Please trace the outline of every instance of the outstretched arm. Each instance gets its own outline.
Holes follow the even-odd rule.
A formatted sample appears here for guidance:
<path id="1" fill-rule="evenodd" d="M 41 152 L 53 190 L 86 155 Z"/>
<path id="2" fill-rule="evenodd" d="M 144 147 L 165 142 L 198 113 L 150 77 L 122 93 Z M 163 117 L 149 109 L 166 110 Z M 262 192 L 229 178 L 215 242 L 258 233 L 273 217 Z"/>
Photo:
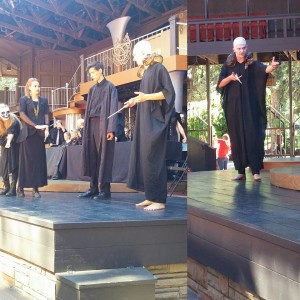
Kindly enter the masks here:
<path id="1" fill-rule="evenodd" d="M 276 70 L 277 70 L 277 69 L 279 66 L 279 62 L 277 62 L 275 61 L 275 57 L 273 56 L 271 64 L 267 66 L 267 67 L 265 72 L 267 73 L 271 73 Z"/>
<path id="2" fill-rule="evenodd" d="M 155 93 L 147 94 L 140 92 L 136 92 L 134 93 L 138 95 L 136 97 L 132 98 L 124 103 L 126 105 L 129 107 L 133 107 L 135 105 L 140 102 L 148 101 L 149 100 L 160 101 L 165 99 L 163 92 L 159 92 Z"/>

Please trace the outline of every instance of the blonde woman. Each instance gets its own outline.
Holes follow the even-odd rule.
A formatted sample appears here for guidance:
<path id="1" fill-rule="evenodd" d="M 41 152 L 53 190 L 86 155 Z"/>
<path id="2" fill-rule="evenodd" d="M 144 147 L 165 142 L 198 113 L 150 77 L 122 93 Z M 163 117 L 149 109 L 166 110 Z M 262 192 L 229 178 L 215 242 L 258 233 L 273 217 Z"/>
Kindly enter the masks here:
<path id="1" fill-rule="evenodd" d="M 4 188 L 0 191 L 0 195 L 4 195 L 8 197 L 16 196 L 16 186 L 18 178 L 19 156 L 19 144 L 16 143 L 16 140 L 19 134 L 20 130 L 21 124 L 19 120 L 15 115 L 11 113 L 9 108 L 5 103 L 0 103 L 0 145 L 1 149 L 0 168 L 0 175 L 3 179 Z M 12 174 L 10 183 L 9 174 Z"/>
<path id="2" fill-rule="evenodd" d="M 40 97 L 40 88 L 38 80 L 35 78 L 30 78 L 27 82 L 25 88 L 25 96 L 20 98 L 20 118 L 22 122 L 22 128 L 18 140 L 20 143 L 20 153 L 19 157 L 20 161 L 19 168 L 19 184 L 17 196 L 24 197 L 24 188 L 32 188 L 32 195 L 35 199 L 41 197 L 37 188 L 47 185 L 47 174 L 46 155 L 44 141 L 49 134 L 49 113 L 48 100 L 44 97 Z"/>

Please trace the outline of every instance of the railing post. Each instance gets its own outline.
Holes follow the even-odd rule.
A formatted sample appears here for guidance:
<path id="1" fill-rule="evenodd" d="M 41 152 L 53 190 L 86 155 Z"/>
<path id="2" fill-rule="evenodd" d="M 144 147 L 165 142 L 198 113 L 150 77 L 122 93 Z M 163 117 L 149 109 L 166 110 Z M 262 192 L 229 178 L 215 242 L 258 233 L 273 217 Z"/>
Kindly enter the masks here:
<path id="1" fill-rule="evenodd" d="M 51 104 L 52 108 L 52 113 L 54 110 L 54 90 L 51 90 L 51 94 L 52 104 L 51 102 L 52 106 Z"/>
<path id="2" fill-rule="evenodd" d="M 177 16 L 173 16 L 169 18 L 170 28 L 170 56 L 175 55 L 176 55 L 179 53 L 178 50 L 178 38 L 177 21 Z"/>
<path id="3" fill-rule="evenodd" d="M 80 55 L 80 59 L 81 71 L 81 83 L 85 82 L 86 81 L 85 74 L 86 76 L 84 61 L 84 55 Z"/>
<path id="4" fill-rule="evenodd" d="M 69 84 L 67 82 L 65 86 L 66 88 L 66 107 L 70 107 L 68 105 L 69 101 L 69 97 L 68 88 Z"/>
<path id="5" fill-rule="evenodd" d="M 10 105 L 9 100 L 9 89 L 10 88 L 6 87 L 4 89 L 4 103 L 8 105 Z"/>

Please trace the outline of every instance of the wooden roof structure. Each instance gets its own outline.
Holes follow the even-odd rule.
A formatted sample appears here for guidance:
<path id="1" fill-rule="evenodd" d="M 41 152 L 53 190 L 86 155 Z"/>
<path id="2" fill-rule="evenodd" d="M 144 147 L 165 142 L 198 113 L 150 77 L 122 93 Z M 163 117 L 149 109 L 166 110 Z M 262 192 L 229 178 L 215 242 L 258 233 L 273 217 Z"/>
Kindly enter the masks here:
<path id="1" fill-rule="evenodd" d="M 167 0 L 161 1 L 157 0 L 153 1 L 145 0 L 66 0 L 62 1 L 56 0 L 0 0 L 0 40 L 12 40 L 22 45 L 32 46 L 45 49 L 65 50 L 76 51 L 88 47 L 94 43 L 110 37 L 110 33 L 106 25 L 111 21 L 120 17 L 127 16 L 131 17 L 127 30 L 132 35 L 138 36 L 162 26 L 162 24 L 167 23 L 170 16 L 186 8 L 186 0 Z"/>

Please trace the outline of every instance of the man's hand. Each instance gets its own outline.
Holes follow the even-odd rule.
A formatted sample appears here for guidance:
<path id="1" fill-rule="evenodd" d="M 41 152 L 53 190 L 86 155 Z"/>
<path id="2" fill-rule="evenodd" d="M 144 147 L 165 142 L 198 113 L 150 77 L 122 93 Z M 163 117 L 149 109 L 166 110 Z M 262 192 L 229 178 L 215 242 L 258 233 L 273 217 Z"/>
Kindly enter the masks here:
<path id="1" fill-rule="evenodd" d="M 270 66 L 269 64 L 266 69 L 266 73 L 270 73 L 278 69 L 279 65 L 279 62 L 275 61 L 275 57 L 273 56 Z"/>
<path id="2" fill-rule="evenodd" d="M 5 147 L 6 148 L 10 148 L 11 146 L 11 142 L 9 141 L 7 141 Z"/>
<path id="3" fill-rule="evenodd" d="M 114 138 L 114 133 L 112 132 L 108 132 L 107 135 L 107 140 L 113 140 Z"/>

